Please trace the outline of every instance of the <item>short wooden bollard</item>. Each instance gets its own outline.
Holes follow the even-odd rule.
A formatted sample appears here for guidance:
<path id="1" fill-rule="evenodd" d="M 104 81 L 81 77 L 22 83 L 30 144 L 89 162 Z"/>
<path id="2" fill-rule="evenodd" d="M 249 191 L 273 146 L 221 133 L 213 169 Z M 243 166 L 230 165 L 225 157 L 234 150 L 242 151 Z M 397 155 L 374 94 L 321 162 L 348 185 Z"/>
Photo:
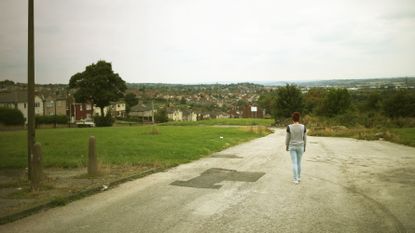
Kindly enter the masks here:
<path id="1" fill-rule="evenodd" d="M 31 160 L 31 188 L 34 192 L 35 191 L 39 190 L 41 181 L 42 179 L 43 172 L 42 159 L 42 153 L 41 146 L 39 143 L 35 143 L 33 147 L 33 152 Z"/>
<path id="2" fill-rule="evenodd" d="M 89 140 L 89 144 L 88 163 L 88 175 L 92 176 L 96 176 L 98 172 L 97 164 L 96 147 L 96 140 L 94 136 L 90 136 Z"/>

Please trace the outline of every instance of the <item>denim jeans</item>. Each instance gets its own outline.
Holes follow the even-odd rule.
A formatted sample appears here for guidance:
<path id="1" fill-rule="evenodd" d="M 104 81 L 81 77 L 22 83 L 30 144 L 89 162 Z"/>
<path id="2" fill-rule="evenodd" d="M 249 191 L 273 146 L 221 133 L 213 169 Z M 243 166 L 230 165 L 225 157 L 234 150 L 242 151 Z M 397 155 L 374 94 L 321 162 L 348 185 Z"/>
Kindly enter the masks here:
<path id="1" fill-rule="evenodd" d="M 291 146 L 289 147 L 289 151 L 291 156 L 293 173 L 293 180 L 299 180 L 301 177 L 301 161 L 304 150 L 304 146 L 302 145 L 300 146 Z"/>

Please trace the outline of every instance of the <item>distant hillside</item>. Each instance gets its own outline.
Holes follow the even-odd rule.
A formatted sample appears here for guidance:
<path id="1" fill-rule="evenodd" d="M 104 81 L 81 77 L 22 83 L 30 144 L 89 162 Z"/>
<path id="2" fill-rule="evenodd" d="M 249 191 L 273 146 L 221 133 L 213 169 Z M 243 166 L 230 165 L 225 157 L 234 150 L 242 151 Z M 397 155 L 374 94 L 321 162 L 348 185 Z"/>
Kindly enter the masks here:
<path id="1" fill-rule="evenodd" d="M 392 88 L 396 87 L 405 88 L 415 88 L 415 77 L 399 77 L 397 78 L 387 78 L 365 79 L 349 79 L 327 80 L 322 80 L 300 81 L 288 81 L 266 82 L 261 82 L 262 85 L 269 87 L 274 87 L 286 85 L 288 83 L 292 84 L 296 84 L 303 87 L 330 87 L 353 88 Z"/>

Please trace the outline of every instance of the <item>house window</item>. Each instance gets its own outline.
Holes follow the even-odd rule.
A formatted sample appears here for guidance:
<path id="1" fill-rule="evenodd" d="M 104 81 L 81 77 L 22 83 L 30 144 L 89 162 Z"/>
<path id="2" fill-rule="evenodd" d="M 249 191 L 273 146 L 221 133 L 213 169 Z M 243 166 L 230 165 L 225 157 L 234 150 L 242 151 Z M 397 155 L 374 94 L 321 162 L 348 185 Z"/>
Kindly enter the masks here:
<path id="1" fill-rule="evenodd" d="M 81 103 L 80 107 L 80 111 L 83 111 L 83 105 Z"/>
<path id="2" fill-rule="evenodd" d="M 86 105 L 86 110 L 91 110 L 91 105 L 89 104 Z"/>
<path id="3" fill-rule="evenodd" d="M 26 103 L 24 103 L 24 108 L 26 108 Z"/>
<path id="4" fill-rule="evenodd" d="M 35 105 L 35 107 L 40 107 L 40 103 L 38 102 L 36 102 Z"/>

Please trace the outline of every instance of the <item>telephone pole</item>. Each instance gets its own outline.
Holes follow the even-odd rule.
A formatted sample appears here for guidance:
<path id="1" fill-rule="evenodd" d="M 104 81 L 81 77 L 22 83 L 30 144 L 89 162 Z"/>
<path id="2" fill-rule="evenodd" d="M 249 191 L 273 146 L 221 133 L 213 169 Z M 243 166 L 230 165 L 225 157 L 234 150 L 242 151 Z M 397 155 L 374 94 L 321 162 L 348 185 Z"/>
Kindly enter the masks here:
<path id="1" fill-rule="evenodd" d="M 35 57 L 34 54 L 34 0 L 28 0 L 28 117 L 27 121 L 28 137 L 28 155 L 27 159 L 28 171 L 28 179 L 31 180 L 31 174 L 32 170 L 31 165 L 31 160 L 33 152 L 33 147 L 35 143 L 35 121 L 34 112 L 35 108 L 34 97 L 35 69 L 34 62 Z"/>

